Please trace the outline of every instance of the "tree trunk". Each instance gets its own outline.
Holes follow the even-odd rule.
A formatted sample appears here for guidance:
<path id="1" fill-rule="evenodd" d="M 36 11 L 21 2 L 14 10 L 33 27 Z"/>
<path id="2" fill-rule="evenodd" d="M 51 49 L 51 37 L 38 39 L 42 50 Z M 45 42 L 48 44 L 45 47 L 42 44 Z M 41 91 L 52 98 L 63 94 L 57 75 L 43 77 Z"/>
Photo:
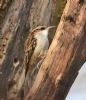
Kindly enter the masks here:
<path id="1" fill-rule="evenodd" d="M 30 30 L 32 29 L 38 25 L 48 25 L 53 24 L 54 26 L 57 22 L 57 7 L 58 3 L 56 3 L 60 0 L 42 0 L 44 1 L 38 0 L 1 0 L 0 3 L 0 99 L 8 100 L 7 99 L 7 93 L 8 91 L 8 96 L 9 100 L 12 99 L 16 100 L 20 98 L 18 98 L 19 92 L 22 88 L 22 87 L 24 80 L 25 69 L 23 65 L 24 52 L 23 50 L 24 42 L 29 32 L 29 28 Z M 16 68 L 14 65 L 14 61 L 16 57 L 19 62 L 18 66 Z M 51 37 L 50 35 L 50 41 L 52 40 L 54 33 Z M 62 8 L 60 9 L 63 9 L 63 5 Z M 65 1 L 63 0 L 62 0 L 63 2 Z M 61 12 L 62 14 L 62 11 Z"/>
<path id="2" fill-rule="evenodd" d="M 85 15 L 86 17 L 86 0 L 69 0 L 64 11 L 63 15 L 54 39 L 50 48 L 47 56 L 44 62 L 41 67 L 33 86 L 25 99 L 32 100 L 43 100 L 41 99 L 48 100 L 64 100 L 70 88 L 76 77 L 81 66 L 84 62 L 86 59 L 86 33 L 85 35 L 86 20 Z M 19 95 L 19 93 L 22 88 L 25 76 L 25 69 L 22 63 L 23 61 L 24 56 L 23 47 L 25 39 L 27 35 L 26 33 L 30 30 L 38 25 L 45 25 L 56 24 L 57 20 L 57 9 L 58 1 L 60 0 L 44 0 L 42 3 L 41 0 L 10 0 L 4 1 L 6 0 L 1 0 L 0 3 L 0 55 L 0 99 L 8 100 L 7 99 L 6 95 L 8 91 L 8 99 L 12 99 L 16 100 L 21 99 Z M 14 61 L 16 57 L 19 62 L 18 66 L 16 68 L 14 65 Z M 50 35 L 50 40 L 53 40 L 52 39 L 53 34 L 51 37 Z"/>
<path id="3" fill-rule="evenodd" d="M 26 28 L 26 22 L 28 18 L 28 14 L 30 10 L 30 8 L 32 1 L 30 0 L 24 1 L 26 0 L 17 0 L 11 1 L 13 0 L 9 0 L 7 1 L 11 3 L 10 4 L 9 6 L 6 2 L 7 6 L 7 8 L 9 8 L 6 12 L 7 14 L 2 16 L 6 17 L 4 18 L 3 19 L 3 23 L 1 25 L 1 34 L 0 32 L 1 37 L 0 56 L 0 65 L 2 75 L 1 73 L 1 76 L 2 80 L 3 78 L 2 82 L 0 82 L 0 87 L 1 87 L 0 91 L 1 99 L 3 98 L 5 100 L 8 98 L 4 98 L 7 96 L 5 95 L 7 91 L 6 90 L 10 91 L 8 90 L 8 86 L 9 82 L 8 84 L 9 78 L 7 77 L 14 77 L 15 75 L 14 73 L 16 68 L 14 68 L 13 63 L 14 57 L 15 59 L 16 55 L 21 63 L 23 61 L 23 57 L 24 55 L 22 47 L 23 47 L 23 40 L 24 42 L 23 32 L 25 32 Z M 4 5 L 4 0 L 2 0 L 2 1 Z M 2 12 L 5 12 L 5 8 L 4 11 Z M 4 85 L 2 84 L 1 83 L 4 83 Z M 29 24 L 28 27 L 29 29 Z M 4 89 L 4 93 L 3 91 Z M 3 97 L 2 95 L 3 93 Z"/>
<path id="4" fill-rule="evenodd" d="M 66 97 L 70 88 L 78 74 L 79 70 L 84 62 L 86 61 L 86 0 L 68 0 L 59 25 L 57 29 L 56 34 L 50 47 L 48 54 L 40 68 L 35 81 L 33 85 L 25 99 L 26 100 L 65 100 Z"/>

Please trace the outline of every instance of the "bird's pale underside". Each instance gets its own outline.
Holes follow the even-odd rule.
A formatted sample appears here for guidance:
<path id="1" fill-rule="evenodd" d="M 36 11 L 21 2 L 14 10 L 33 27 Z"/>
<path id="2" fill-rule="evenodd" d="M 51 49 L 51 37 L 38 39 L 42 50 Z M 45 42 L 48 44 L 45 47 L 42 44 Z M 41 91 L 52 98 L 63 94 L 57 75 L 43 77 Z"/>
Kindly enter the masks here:
<path id="1" fill-rule="evenodd" d="M 29 34 L 29 35 L 25 43 L 24 52 L 25 50 L 25 56 L 24 60 L 26 68 L 26 77 L 24 86 L 25 88 L 24 90 L 26 96 L 28 90 L 30 89 L 33 83 L 33 81 L 34 81 L 40 67 L 40 66 L 42 63 L 47 53 L 49 45 L 48 36 L 48 34 L 49 28 L 53 28 L 55 26 L 48 27 L 44 26 L 40 26 L 36 28 L 30 33 Z"/>

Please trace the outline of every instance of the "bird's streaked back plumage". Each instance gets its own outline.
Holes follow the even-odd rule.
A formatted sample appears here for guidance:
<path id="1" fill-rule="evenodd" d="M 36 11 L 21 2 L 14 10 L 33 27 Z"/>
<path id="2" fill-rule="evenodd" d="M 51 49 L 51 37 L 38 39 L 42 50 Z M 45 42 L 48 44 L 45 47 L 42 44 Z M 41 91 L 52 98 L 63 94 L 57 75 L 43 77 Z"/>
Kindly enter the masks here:
<path id="1" fill-rule="evenodd" d="M 25 60 L 24 58 L 26 68 L 26 72 L 25 87 L 25 92 L 26 90 L 25 94 L 27 91 L 29 87 L 30 89 L 37 73 L 36 71 L 39 71 L 35 69 L 38 69 L 36 67 L 40 64 L 38 64 L 41 60 L 42 62 L 43 57 L 41 56 L 44 56 L 45 52 L 46 51 L 47 51 L 49 46 L 48 35 L 48 28 L 45 26 L 39 26 L 33 30 L 31 31 L 33 32 L 29 33 L 29 35 L 25 43 L 24 52 L 25 50 Z"/>

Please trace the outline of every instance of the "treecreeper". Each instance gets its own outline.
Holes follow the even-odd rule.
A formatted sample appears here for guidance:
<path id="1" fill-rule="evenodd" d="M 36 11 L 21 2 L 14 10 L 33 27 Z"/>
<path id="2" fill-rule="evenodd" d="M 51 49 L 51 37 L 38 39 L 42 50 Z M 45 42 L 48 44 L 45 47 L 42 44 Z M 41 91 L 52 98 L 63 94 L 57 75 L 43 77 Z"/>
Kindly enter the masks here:
<path id="1" fill-rule="evenodd" d="M 43 61 L 46 56 L 49 46 L 49 38 L 48 40 L 49 31 L 51 28 L 55 28 L 55 26 L 48 26 L 50 27 L 44 26 L 39 26 L 34 29 L 32 31 L 27 38 L 24 46 L 25 56 L 24 60 L 26 69 L 25 75 L 24 90 L 24 96 L 26 95 L 29 90 L 32 86 L 38 72 L 41 65 Z"/>

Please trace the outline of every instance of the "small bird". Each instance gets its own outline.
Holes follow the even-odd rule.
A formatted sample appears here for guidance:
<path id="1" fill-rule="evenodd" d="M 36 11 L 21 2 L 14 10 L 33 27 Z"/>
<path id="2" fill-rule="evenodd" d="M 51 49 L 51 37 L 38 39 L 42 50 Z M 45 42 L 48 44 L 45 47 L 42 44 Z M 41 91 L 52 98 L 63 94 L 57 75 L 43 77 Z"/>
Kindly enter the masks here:
<path id="1" fill-rule="evenodd" d="M 24 60 L 26 68 L 26 77 L 25 82 L 26 80 L 25 85 L 26 83 L 28 84 L 24 86 L 26 87 L 27 90 L 27 85 L 28 85 L 29 88 L 31 88 L 33 82 L 37 74 L 39 67 L 39 66 L 42 61 L 44 55 L 47 50 L 48 50 L 49 46 L 49 42 L 48 37 L 49 31 L 51 28 L 55 28 L 57 26 L 48 26 L 50 27 L 43 26 L 39 26 L 33 30 L 32 31 L 29 35 L 25 43 L 24 52 L 25 50 L 25 58 Z"/>

